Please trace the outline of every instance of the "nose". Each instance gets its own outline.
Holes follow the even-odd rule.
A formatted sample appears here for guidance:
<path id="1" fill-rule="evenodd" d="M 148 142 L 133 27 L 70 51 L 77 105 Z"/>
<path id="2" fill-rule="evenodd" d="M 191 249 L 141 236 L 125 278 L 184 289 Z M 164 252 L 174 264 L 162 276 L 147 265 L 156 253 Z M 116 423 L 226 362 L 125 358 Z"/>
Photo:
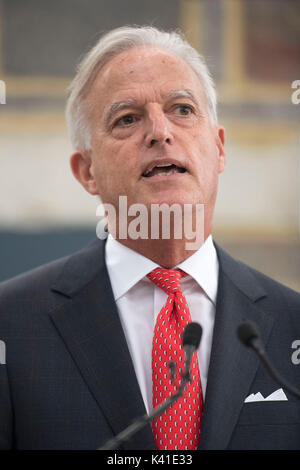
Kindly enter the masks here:
<path id="1" fill-rule="evenodd" d="M 156 145 L 156 146 L 167 144 L 171 145 L 173 143 L 174 139 L 171 128 L 171 124 L 168 119 L 163 110 L 158 106 L 153 106 L 148 112 L 146 123 L 145 139 L 146 147 L 150 148 Z"/>

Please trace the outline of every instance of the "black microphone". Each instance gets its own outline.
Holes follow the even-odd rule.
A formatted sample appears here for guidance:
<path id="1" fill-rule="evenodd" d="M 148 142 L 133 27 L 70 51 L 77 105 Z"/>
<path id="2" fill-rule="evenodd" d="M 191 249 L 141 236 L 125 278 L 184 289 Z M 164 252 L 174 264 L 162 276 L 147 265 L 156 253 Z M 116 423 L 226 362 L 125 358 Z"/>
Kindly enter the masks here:
<path id="1" fill-rule="evenodd" d="M 201 340 L 202 334 L 202 328 L 199 323 L 194 322 L 190 322 L 186 327 L 183 334 L 183 345 L 185 352 L 185 374 L 187 374 L 186 380 L 190 380 L 189 372 L 190 370 L 190 366 L 193 354 L 198 348 Z"/>
<path id="2" fill-rule="evenodd" d="M 119 445 L 128 440 L 137 432 L 143 428 L 146 424 L 152 422 L 155 418 L 163 413 L 166 409 L 170 407 L 183 395 L 187 382 L 190 381 L 190 373 L 189 369 L 193 354 L 199 346 L 202 334 L 202 328 L 197 322 L 192 322 L 187 325 L 183 333 L 183 346 L 186 354 L 185 363 L 185 369 L 182 375 L 182 382 L 176 393 L 167 399 L 158 406 L 153 409 L 152 413 L 143 415 L 137 419 L 130 425 L 116 436 L 108 441 L 101 447 L 96 450 L 109 450 L 116 449 Z M 173 376 L 175 364 L 172 361 L 169 365 L 171 376 Z"/>
<path id="3" fill-rule="evenodd" d="M 284 379 L 280 375 L 271 363 L 267 355 L 263 345 L 261 341 L 259 331 L 255 323 L 249 321 L 245 321 L 240 324 L 237 329 L 237 335 L 242 344 L 247 347 L 253 350 L 258 356 L 266 368 L 271 377 L 280 385 L 284 388 L 289 392 L 298 398 L 300 398 L 300 391 L 290 384 Z"/>

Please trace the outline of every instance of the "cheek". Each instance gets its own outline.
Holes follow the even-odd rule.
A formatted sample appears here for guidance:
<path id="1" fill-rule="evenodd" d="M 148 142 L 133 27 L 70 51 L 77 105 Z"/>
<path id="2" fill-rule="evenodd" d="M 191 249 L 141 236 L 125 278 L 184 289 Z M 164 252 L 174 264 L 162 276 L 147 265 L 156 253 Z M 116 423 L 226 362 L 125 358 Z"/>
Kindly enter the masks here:
<path id="1" fill-rule="evenodd" d="M 110 145 L 103 145 L 99 147 L 97 153 L 97 158 L 94 170 L 95 170 L 95 176 L 99 190 L 103 190 L 110 194 L 124 193 L 129 178 L 133 171 L 133 168 L 129 168 L 128 152 L 124 149 L 120 149 L 119 147 Z"/>
<path id="2" fill-rule="evenodd" d="M 215 140 L 212 134 L 210 129 L 205 125 L 199 125 L 199 124 L 189 129 L 187 133 L 182 134 L 182 137 L 188 145 L 192 145 L 197 147 L 201 153 L 206 153 L 212 149 L 212 146 L 215 146 Z"/>
<path id="3" fill-rule="evenodd" d="M 198 135 L 190 137 L 190 138 L 186 147 L 188 150 L 189 155 L 191 155 L 193 159 L 195 164 L 199 167 L 207 174 L 214 172 L 215 167 L 217 170 L 218 162 L 218 150 L 213 140 L 209 139 L 204 135 Z"/>
<path id="4" fill-rule="evenodd" d="M 198 136 L 189 142 L 189 155 L 192 155 L 193 160 L 193 164 L 196 168 L 197 178 L 199 182 L 202 187 L 209 187 L 214 185 L 220 171 L 220 160 L 218 157 L 218 149 L 213 139 L 208 139 L 207 136 L 198 134 Z"/>

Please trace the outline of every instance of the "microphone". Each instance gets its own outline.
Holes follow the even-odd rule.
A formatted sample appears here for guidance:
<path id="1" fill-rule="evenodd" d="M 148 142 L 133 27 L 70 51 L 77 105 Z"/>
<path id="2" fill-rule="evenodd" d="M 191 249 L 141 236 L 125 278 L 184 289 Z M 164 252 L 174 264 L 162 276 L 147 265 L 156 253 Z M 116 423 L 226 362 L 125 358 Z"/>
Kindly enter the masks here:
<path id="1" fill-rule="evenodd" d="M 96 450 L 111 450 L 116 449 L 119 445 L 128 440 L 137 432 L 143 428 L 146 424 L 152 422 L 155 418 L 163 413 L 166 409 L 170 407 L 183 395 L 187 382 L 191 381 L 190 376 L 190 365 L 193 354 L 200 344 L 202 333 L 202 328 L 197 322 L 191 322 L 186 327 L 183 333 L 183 346 L 186 354 L 185 363 L 185 369 L 182 375 L 182 382 L 176 393 L 167 399 L 158 406 L 154 408 L 152 412 L 148 415 L 146 414 L 138 418 L 130 425 L 116 436 L 108 441 L 101 447 Z M 171 377 L 174 375 L 174 370 L 175 364 L 171 361 L 169 365 Z"/>
<path id="2" fill-rule="evenodd" d="M 193 354 L 198 348 L 201 340 L 202 334 L 202 328 L 199 323 L 194 322 L 190 322 L 186 327 L 183 333 L 183 345 L 185 352 L 185 374 L 187 374 L 186 380 L 190 382 L 189 370 L 190 372 L 190 366 Z"/>
<path id="3" fill-rule="evenodd" d="M 237 329 L 237 335 L 242 344 L 247 347 L 253 350 L 257 354 L 259 358 L 262 362 L 270 375 L 275 381 L 289 392 L 298 398 L 300 398 L 300 390 L 296 389 L 293 385 L 289 384 L 286 380 L 282 378 L 278 372 L 271 363 L 267 355 L 263 345 L 261 341 L 259 331 L 255 323 L 250 321 L 245 321 L 240 324 Z"/>

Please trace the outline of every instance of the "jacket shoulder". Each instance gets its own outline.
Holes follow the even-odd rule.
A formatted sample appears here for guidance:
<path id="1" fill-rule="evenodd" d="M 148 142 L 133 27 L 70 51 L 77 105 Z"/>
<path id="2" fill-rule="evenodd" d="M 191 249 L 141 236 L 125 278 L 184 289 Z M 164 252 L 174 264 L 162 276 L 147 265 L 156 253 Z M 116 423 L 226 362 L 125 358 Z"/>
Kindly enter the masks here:
<path id="1" fill-rule="evenodd" d="M 283 300 L 286 305 L 298 309 L 300 315 L 300 293 L 283 284 L 243 262 L 234 258 L 222 248 L 215 244 L 221 269 L 232 281 L 241 290 L 250 297 L 253 292 L 259 292 L 258 298 L 266 297 L 273 301 L 274 305 L 277 301 L 281 304 Z"/>
<path id="2" fill-rule="evenodd" d="M 18 302 L 22 302 L 27 300 L 33 302 L 42 296 L 45 295 L 51 285 L 70 257 L 71 256 L 66 256 L 43 265 L 4 281 L 0 283 L 0 299 L 3 307 L 5 302 L 9 301 Z"/>
<path id="3" fill-rule="evenodd" d="M 51 288 L 54 287 L 58 280 L 63 281 L 68 278 L 70 283 L 75 283 L 77 279 L 87 277 L 87 273 L 92 272 L 91 261 L 95 262 L 95 254 L 99 249 L 100 240 L 96 240 L 86 247 L 75 253 L 63 257 L 40 266 L 0 283 L 0 299 L 2 304 L 6 301 L 20 302 L 24 301 L 37 302 L 42 300 L 45 304 L 51 293 Z"/>

